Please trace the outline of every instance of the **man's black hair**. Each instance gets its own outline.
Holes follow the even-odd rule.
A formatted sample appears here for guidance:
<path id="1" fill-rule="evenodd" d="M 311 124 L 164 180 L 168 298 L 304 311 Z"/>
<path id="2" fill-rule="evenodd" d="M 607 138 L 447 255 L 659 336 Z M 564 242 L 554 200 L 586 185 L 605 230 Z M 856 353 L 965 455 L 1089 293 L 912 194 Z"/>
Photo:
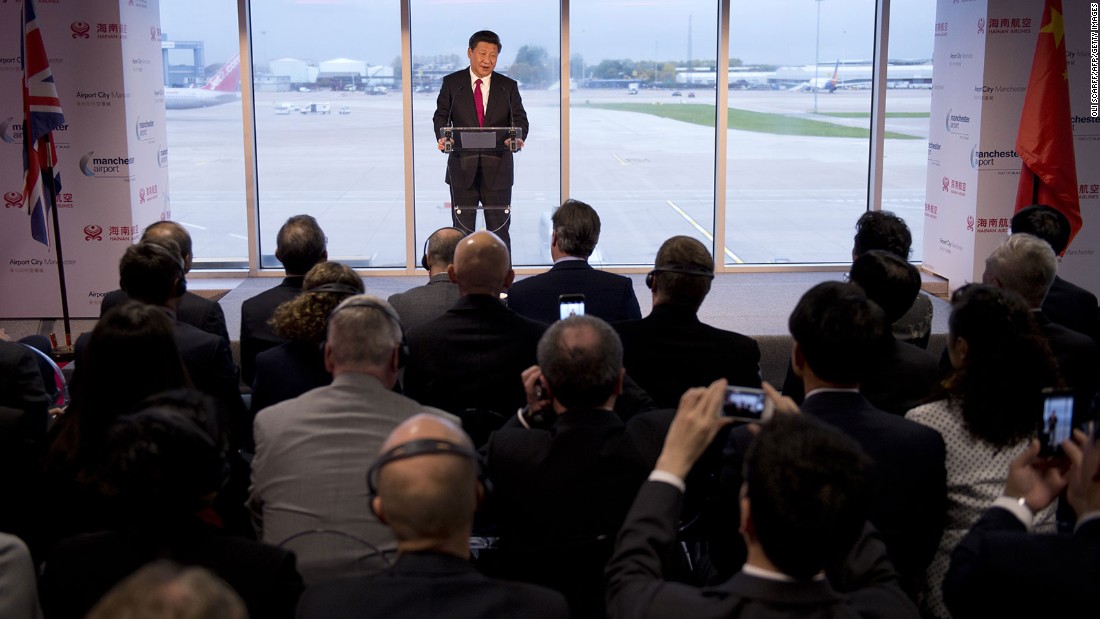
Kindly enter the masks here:
<path id="1" fill-rule="evenodd" d="M 595 210 L 589 205 L 578 200 L 568 199 L 552 215 L 553 231 L 557 234 L 557 249 L 570 256 L 588 258 L 593 252 L 598 242 L 601 228 L 601 221 Z"/>
<path id="2" fill-rule="evenodd" d="M 849 280 L 863 289 L 869 299 L 879 305 L 884 310 L 886 323 L 891 324 L 903 316 L 911 306 L 919 293 L 921 285 L 920 273 L 914 265 L 892 253 L 882 250 L 871 250 L 858 257 L 853 263 L 849 273 Z"/>
<path id="3" fill-rule="evenodd" d="M 869 514 L 872 494 L 872 463 L 857 443 L 837 430 L 803 415 L 778 415 L 763 427 L 747 451 L 744 470 L 753 528 L 767 558 L 783 573 L 798 580 L 810 580 L 828 565 L 840 560 L 858 538 Z"/>
<path id="4" fill-rule="evenodd" d="M 856 223 L 856 233 L 854 237 L 853 256 L 857 257 L 870 250 L 875 249 L 886 250 L 906 260 L 910 258 L 912 239 L 911 231 L 903 219 L 890 211 L 867 211 L 860 216 Z"/>
<path id="5" fill-rule="evenodd" d="M 119 263 L 120 286 L 130 298 L 154 305 L 164 305 L 175 296 L 175 279 L 183 277 L 183 262 L 178 245 L 172 240 L 163 238 L 144 241 L 128 247 Z"/>
<path id="6" fill-rule="evenodd" d="M 488 30 L 482 30 L 474 33 L 469 40 L 469 49 L 473 50 L 477 45 L 478 43 L 485 42 L 495 45 L 498 49 L 498 54 L 502 48 L 501 40 L 497 34 Z"/>
<path id="7" fill-rule="evenodd" d="M 1037 204 L 1023 208 L 1012 216 L 1010 224 L 1010 229 L 1013 234 L 1020 233 L 1027 233 L 1040 238 L 1050 244 L 1056 254 L 1061 255 L 1069 244 L 1071 233 L 1071 224 L 1064 214 L 1048 205 Z"/>
<path id="8" fill-rule="evenodd" d="M 880 354 L 886 330 L 883 310 L 869 300 L 864 292 L 855 284 L 832 281 L 819 283 L 802 296 L 789 318 L 789 330 L 809 366 L 818 377 L 827 382 L 849 385 L 861 382 L 867 370 Z"/>
<path id="9" fill-rule="evenodd" d="M 277 249 L 278 257 L 288 275 L 304 275 L 315 265 L 325 259 L 326 253 L 326 238 L 321 228 L 315 218 L 309 215 L 297 215 L 289 218 L 280 229 L 277 236 Z"/>

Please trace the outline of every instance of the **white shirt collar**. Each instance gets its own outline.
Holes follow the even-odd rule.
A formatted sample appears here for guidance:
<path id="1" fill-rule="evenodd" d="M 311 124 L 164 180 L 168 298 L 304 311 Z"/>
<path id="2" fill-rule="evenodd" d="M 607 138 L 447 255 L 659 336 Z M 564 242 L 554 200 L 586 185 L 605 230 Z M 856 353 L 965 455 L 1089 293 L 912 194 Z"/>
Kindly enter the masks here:
<path id="1" fill-rule="evenodd" d="M 812 390 L 804 395 L 804 400 L 816 394 L 825 393 L 858 393 L 860 392 L 858 388 L 829 388 L 823 387 Z"/>
<path id="2" fill-rule="evenodd" d="M 469 68 L 471 89 L 472 91 L 474 89 L 476 80 L 481 79 L 482 81 L 482 89 L 484 93 L 489 89 L 492 73 L 487 76 L 483 78 L 478 77 L 473 71 L 471 66 L 470 70 Z"/>
<path id="3" fill-rule="evenodd" d="M 781 582 L 797 582 L 791 577 L 782 573 L 751 565 L 747 563 L 740 568 L 742 573 L 763 579 Z M 823 572 L 815 575 L 812 580 L 817 581 L 824 580 L 825 576 Z"/>

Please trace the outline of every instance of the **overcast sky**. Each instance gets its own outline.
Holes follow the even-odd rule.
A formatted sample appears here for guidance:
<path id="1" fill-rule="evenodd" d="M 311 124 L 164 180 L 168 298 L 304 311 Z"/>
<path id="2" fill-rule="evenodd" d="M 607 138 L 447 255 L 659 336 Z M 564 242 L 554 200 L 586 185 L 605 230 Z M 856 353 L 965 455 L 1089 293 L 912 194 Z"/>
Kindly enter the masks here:
<path id="1" fill-rule="evenodd" d="M 274 58 L 293 57 L 313 62 L 341 57 L 388 65 L 400 52 L 400 3 L 396 0 L 251 0 L 255 60 L 261 65 Z M 820 58 L 823 64 L 840 59 L 870 59 L 873 49 L 874 0 L 773 0 L 766 3 L 749 0 L 732 0 L 730 55 L 748 63 L 803 64 L 814 62 L 817 12 L 820 8 Z M 572 54 L 581 54 L 588 65 L 606 58 L 685 60 L 689 54 L 689 19 L 691 56 L 694 60 L 716 58 L 717 0 L 572 0 Z M 504 42 L 499 68 L 506 68 L 521 45 L 545 46 L 552 58 L 558 55 L 558 0 L 411 0 L 413 55 L 464 54 L 470 33 L 485 28 L 496 31 Z M 196 40 L 204 42 L 207 63 L 225 62 L 237 49 L 236 3 L 225 0 L 161 0 L 162 29 L 170 40 Z M 935 3 L 928 0 L 893 0 L 890 58 L 930 58 L 932 53 Z"/>

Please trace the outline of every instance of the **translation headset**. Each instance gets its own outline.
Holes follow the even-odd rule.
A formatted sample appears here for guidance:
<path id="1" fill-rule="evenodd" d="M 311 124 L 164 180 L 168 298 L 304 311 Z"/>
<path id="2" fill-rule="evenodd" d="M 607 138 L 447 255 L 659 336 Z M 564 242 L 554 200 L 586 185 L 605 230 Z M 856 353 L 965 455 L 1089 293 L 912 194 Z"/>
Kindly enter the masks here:
<path id="1" fill-rule="evenodd" d="M 478 480 L 482 483 L 487 495 L 490 491 L 490 484 L 485 476 L 482 462 L 478 453 L 471 449 L 446 440 L 425 438 L 410 441 L 396 446 L 382 454 L 374 461 L 367 473 L 368 499 L 371 510 L 374 511 L 374 500 L 378 494 L 378 479 L 380 471 L 383 467 L 392 462 L 419 456 L 443 454 L 468 458 L 476 464 Z"/>
<path id="2" fill-rule="evenodd" d="M 141 244 L 153 251 L 153 253 L 169 257 L 178 268 L 179 272 L 178 279 L 173 290 L 174 297 L 181 297 L 187 292 L 187 284 L 185 276 L 185 266 L 182 258 L 173 252 L 157 243 L 145 241 Z"/>
<path id="3" fill-rule="evenodd" d="M 694 276 L 705 277 L 708 279 L 713 279 L 714 275 L 713 271 L 701 265 L 686 263 L 672 263 L 656 267 L 647 274 L 644 282 L 648 288 L 652 289 L 654 283 L 655 275 L 662 272 L 683 274 Z"/>
<path id="4" fill-rule="evenodd" d="M 338 283 L 327 283 L 302 291 L 306 293 L 313 293 L 328 292 L 353 296 L 363 293 L 355 287 L 348 284 Z"/>
<path id="5" fill-rule="evenodd" d="M 328 317 L 330 324 L 333 317 L 340 312 L 352 308 L 368 308 L 381 312 L 390 318 L 396 326 L 400 335 L 400 342 L 398 357 L 398 368 L 404 368 L 409 355 L 409 350 L 402 324 L 398 315 L 392 308 L 371 298 L 362 298 L 342 303 L 331 311 Z M 362 293 L 345 284 L 325 284 L 311 289 L 307 292 L 338 292 L 342 290 L 324 290 L 327 286 L 339 287 L 356 291 L 352 294 L 358 295 Z"/>
<path id="6" fill-rule="evenodd" d="M 455 227 L 443 227 L 432 233 L 425 241 L 422 254 L 421 265 L 424 269 L 430 271 L 430 265 L 428 257 L 429 246 L 431 238 L 435 236 L 438 233 L 447 230 L 453 230 L 465 235 L 465 232 Z"/>

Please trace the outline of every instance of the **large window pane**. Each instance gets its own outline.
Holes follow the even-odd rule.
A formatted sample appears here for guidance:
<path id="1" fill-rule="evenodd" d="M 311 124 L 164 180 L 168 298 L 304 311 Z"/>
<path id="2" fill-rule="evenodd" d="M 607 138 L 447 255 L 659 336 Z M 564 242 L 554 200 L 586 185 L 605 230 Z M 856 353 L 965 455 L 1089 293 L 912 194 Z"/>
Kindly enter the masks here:
<path id="1" fill-rule="evenodd" d="M 560 202 L 559 8 L 555 0 L 530 0 L 520 3 L 430 0 L 411 0 L 412 44 L 415 185 L 416 189 L 415 221 L 418 249 L 432 231 L 451 224 L 449 188 L 444 181 L 447 157 L 437 150 L 432 119 L 443 76 L 470 66 L 466 55 L 469 37 L 478 30 L 491 29 L 501 37 L 502 47 L 495 70 L 517 80 L 531 129 L 524 150 L 513 158 L 515 162 L 510 233 L 514 266 L 549 263 L 549 215 Z M 483 227 L 480 215 L 477 228 Z"/>
<path id="2" fill-rule="evenodd" d="M 239 90 L 239 72 L 231 69 L 238 60 L 238 23 L 235 4 L 217 0 L 163 0 L 160 4 L 162 40 L 165 67 L 170 207 L 171 218 L 186 226 L 192 237 L 196 267 L 246 264 L 248 254 L 244 170 L 242 109 Z M 222 91 L 201 88 L 228 63 Z"/>
<path id="3" fill-rule="evenodd" d="M 570 192 L 574 198 L 588 202 L 600 213 L 602 224 L 601 240 L 594 261 L 606 264 L 651 264 L 659 244 L 672 235 L 691 235 L 711 247 L 714 215 L 715 120 L 718 4 L 713 0 L 686 0 L 674 3 L 641 3 L 618 0 L 592 1 L 571 4 L 571 68 L 576 89 L 571 92 Z"/>
<path id="4" fill-rule="evenodd" d="M 730 40 L 731 61 L 727 174 L 726 263 L 849 262 L 854 222 L 867 207 L 870 112 L 875 0 L 779 0 L 766 4 L 740 0 L 732 0 Z M 911 136 L 890 135 L 889 139 L 907 139 Z"/>
<path id="5" fill-rule="evenodd" d="M 351 0 L 337 3 L 289 2 L 252 2 L 252 47 L 256 65 L 255 85 L 259 220 L 259 235 L 263 267 L 279 267 L 274 255 L 276 231 L 290 215 L 307 213 L 316 217 L 329 238 L 329 257 L 355 266 L 405 266 L 405 211 L 400 64 L 400 8 L 398 3 Z"/>

